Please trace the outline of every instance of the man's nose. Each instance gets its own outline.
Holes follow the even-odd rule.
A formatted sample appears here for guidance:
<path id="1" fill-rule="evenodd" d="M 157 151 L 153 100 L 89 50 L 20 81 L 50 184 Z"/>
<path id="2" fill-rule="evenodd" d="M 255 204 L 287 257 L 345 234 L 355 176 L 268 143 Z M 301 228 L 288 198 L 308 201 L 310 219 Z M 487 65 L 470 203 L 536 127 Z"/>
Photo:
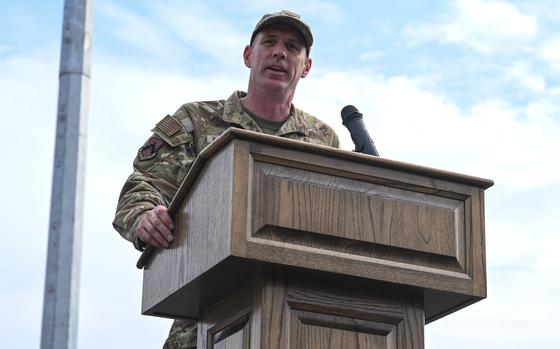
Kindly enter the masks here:
<path id="1" fill-rule="evenodd" d="M 277 46 L 274 51 L 273 54 L 274 57 L 282 58 L 286 58 L 287 56 L 285 49 L 283 47 Z"/>

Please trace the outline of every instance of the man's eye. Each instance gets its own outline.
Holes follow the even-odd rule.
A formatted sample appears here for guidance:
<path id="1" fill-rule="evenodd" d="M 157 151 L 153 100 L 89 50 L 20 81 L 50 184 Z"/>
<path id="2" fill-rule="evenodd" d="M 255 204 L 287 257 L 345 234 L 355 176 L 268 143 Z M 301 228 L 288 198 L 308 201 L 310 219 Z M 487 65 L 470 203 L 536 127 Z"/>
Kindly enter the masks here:
<path id="1" fill-rule="evenodd" d="M 289 51 L 295 52 L 299 52 L 300 48 L 297 46 L 293 44 L 287 44 L 286 46 Z"/>

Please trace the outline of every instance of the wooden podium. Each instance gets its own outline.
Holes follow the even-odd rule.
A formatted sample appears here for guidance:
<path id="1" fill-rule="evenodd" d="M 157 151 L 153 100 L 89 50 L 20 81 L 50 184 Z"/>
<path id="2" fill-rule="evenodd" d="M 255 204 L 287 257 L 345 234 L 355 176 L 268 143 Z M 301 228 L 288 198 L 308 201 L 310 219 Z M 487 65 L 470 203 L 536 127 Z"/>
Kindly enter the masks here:
<path id="1" fill-rule="evenodd" d="M 199 155 L 172 204 L 177 206 L 175 239 L 171 248 L 155 252 L 144 272 L 142 313 L 149 315 L 198 320 L 198 348 L 400 348 L 423 348 L 425 324 L 486 297 L 486 271 L 484 237 L 484 190 L 492 185 L 493 181 L 236 129 L 229 129 Z"/>

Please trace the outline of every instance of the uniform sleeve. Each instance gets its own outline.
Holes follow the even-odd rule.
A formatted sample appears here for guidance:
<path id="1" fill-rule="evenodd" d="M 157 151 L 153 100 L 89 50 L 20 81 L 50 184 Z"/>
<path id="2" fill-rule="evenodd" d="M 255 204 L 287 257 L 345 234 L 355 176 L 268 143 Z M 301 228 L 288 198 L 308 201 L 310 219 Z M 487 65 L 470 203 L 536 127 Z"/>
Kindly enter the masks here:
<path id="1" fill-rule="evenodd" d="M 195 157 L 192 134 L 183 127 L 174 129 L 169 127 L 169 122 L 162 124 L 163 120 L 152 130 L 154 133 L 139 150 L 133 164 L 133 171 L 126 181 L 120 193 L 113 225 L 122 237 L 133 243 L 138 250 L 143 250 L 143 243 L 138 239 L 136 228 L 140 221 L 141 215 L 159 205 L 168 206 L 190 168 Z"/>
<path id="2" fill-rule="evenodd" d="M 340 148 L 340 146 L 339 139 L 337 135 L 333 130 L 333 136 L 331 141 L 330 146 L 336 148 Z"/>

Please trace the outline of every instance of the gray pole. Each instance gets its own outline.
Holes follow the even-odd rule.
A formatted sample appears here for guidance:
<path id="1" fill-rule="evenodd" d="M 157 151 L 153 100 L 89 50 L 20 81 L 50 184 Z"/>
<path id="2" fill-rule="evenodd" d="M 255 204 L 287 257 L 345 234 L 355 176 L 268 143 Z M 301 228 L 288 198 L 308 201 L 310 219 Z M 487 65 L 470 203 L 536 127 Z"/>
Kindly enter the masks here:
<path id="1" fill-rule="evenodd" d="M 41 345 L 41 349 L 72 349 L 76 347 L 77 337 L 77 324 L 82 227 L 83 203 L 88 100 L 89 92 L 92 9 L 90 0 L 65 0 L 60 65 L 58 106 L 56 136 L 52 186 L 47 263 L 44 295 Z"/>

